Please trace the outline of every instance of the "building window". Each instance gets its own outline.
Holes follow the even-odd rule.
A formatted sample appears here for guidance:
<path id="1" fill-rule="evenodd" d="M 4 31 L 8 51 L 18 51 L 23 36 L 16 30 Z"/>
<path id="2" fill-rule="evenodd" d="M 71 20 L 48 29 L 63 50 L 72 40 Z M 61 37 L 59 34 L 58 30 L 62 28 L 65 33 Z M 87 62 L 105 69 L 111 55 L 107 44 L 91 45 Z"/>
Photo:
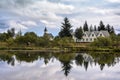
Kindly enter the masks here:
<path id="1" fill-rule="evenodd" d="M 94 36 L 94 34 L 91 35 Z"/>

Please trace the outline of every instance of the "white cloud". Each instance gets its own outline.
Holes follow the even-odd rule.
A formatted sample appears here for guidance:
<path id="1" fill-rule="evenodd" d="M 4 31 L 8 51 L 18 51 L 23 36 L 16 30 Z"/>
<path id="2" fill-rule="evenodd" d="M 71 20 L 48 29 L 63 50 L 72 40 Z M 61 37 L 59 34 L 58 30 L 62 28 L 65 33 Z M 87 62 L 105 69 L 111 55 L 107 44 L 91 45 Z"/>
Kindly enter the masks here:
<path id="1" fill-rule="evenodd" d="M 102 9 L 95 7 L 92 7 L 88 8 L 89 11 L 94 13 L 103 14 L 104 15 L 105 14 L 109 14 L 111 11 L 111 9 Z"/>
<path id="2" fill-rule="evenodd" d="M 22 24 L 17 22 L 18 21 L 10 20 L 12 21 L 8 21 L 8 26 L 9 24 L 10 28 L 15 28 L 16 32 L 20 31 L 22 29 L 23 30 L 28 29 L 27 26 L 26 26 Z"/>
<path id="3" fill-rule="evenodd" d="M 9 0 L 5 0 L 1 2 L 0 1 L 1 7 L 0 5 L 0 9 L 3 9 L 7 11 L 8 9 L 8 11 L 13 13 L 17 15 L 19 17 L 17 17 L 20 21 L 21 22 L 16 24 L 15 21 L 13 22 L 12 23 L 10 19 L 10 25 L 14 26 L 16 29 L 18 26 L 22 27 L 21 29 L 29 28 L 29 26 L 35 26 L 39 24 L 35 23 L 40 21 L 48 27 L 50 28 L 54 28 L 61 22 L 63 18 L 62 16 L 58 16 L 57 14 L 72 14 L 70 13 L 74 10 L 74 6 L 70 5 L 68 5 L 61 3 L 53 3 L 46 0 L 39 0 L 35 1 L 29 0 L 23 1 L 25 0 L 18 1 L 20 0 L 13 0 L 7 1 Z M 23 22 L 25 21 L 23 20 L 27 20 L 26 19 L 30 21 L 25 22 L 27 21 Z M 8 8 L 7 4 L 10 4 Z M 11 15 L 7 16 L 8 17 Z"/>
<path id="4" fill-rule="evenodd" d="M 113 3 L 120 3 L 120 0 L 105 0 Z"/>
<path id="5" fill-rule="evenodd" d="M 36 22 L 32 21 L 21 21 L 21 24 L 28 26 L 37 26 Z"/>

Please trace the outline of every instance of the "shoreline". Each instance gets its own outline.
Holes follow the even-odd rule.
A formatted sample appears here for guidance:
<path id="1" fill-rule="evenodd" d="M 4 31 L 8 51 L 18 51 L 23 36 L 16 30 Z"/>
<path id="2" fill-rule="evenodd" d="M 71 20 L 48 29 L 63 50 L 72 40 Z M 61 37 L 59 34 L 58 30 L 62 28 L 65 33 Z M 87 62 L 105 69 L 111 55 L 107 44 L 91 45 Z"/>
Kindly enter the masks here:
<path id="1" fill-rule="evenodd" d="M 48 48 L 34 47 L 0 47 L 0 51 L 25 51 L 32 52 L 30 51 L 35 52 L 51 52 L 55 53 L 60 52 L 90 52 L 88 51 L 93 52 L 91 51 L 96 52 L 120 52 L 120 48 L 99 48 L 85 47 L 71 47 L 57 48 L 58 47 L 54 48 Z"/>

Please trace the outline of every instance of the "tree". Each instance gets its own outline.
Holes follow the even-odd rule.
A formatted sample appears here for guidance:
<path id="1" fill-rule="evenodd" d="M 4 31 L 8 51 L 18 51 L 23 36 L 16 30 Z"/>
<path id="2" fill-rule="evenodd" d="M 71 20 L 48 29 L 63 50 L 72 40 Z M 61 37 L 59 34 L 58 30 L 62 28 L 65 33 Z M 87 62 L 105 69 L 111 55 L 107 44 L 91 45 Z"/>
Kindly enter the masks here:
<path id="1" fill-rule="evenodd" d="M 110 24 L 107 24 L 106 29 L 110 34 L 115 34 L 114 27 L 109 25 Z"/>
<path id="2" fill-rule="evenodd" d="M 81 26 L 79 29 L 78 27 L 75 31 L 75 37 L 79 39 L 81 39 L 83 35 L 83 31 Z"/>
<path id="3" fill-rule="evenodd" d="M 56 46 L 58 46 L 62 48 L 65 47 L 72 46 L 73 44 L 72 43 L 74 42 L 73 38 L 69 37 L 59 38 L 61 37 L 56 37 L 54 40 L 53 44 Z"/>
<path id="4" fill-rule="evenodd" d="M 15 29 L 13 28 L 10 29 L 9 30 L 8 28 L 7 33 L 0 33 L 0 41 L 5 41 L 10 38 L 13 38 L 15 35 Z"/>
<path id="5" fill-rule="evenodd" d="M 115 34 L 114 27 L 112 25 L 111 29 L 110 34 Z"/>
<path id="6" fill-rule="evenodd" d="M 106 29 L 110 34 L 111 31 L 111 26 L 108 24 L 107 23 Z"/>
<path id="7" fill-rule="evenodd" d="M 8 38 L 8 34 L 6 33 L 1 33 L 0 36 L 0 41 L 6 41 Z"/>
<path id="8" fill-rule="evenodd" d="M 105 30 L 105 26 L 101 20 L 100 22 L 98 30 L 100 30 L 98 31 Z"/>
<path id="9" fill-rule="evenodd" d="M 93 31 L 93 26 L 91 24 L 90 29 L 90 31 Z"/>
<path id="10" fill-rule="evenodd" d="M 37 37 L 36 33 L 32 32 L 26 32 L 24 35 L 24 36 L 28 36 Z"/>
<path id="11" fill-rule="evenodd" d="M 17 36 L 15 40 L 16 43 L 25 45 L 29 45 L 30 43 L 35 44 L 36 43 L 38 39 L 36 38 L 38 38 L 36 34 L 33 32 L 27 32 L 23 35 L 25 36 Z"/>
<path id="12" fill-rule="evenodd" d="M 97 31 L 97 28 L 95 24 L 94 29 L 94 31 Z"/>
<path id="13" fill-rule="evenodd" d="M 108 47 L 112 46 L 112 40 L 110 38 L 104 37 L 98 37 L 100 38 L 96 38 L 98 39 L 91 43 L 91 45 L 95 47 L 97 46 L 98 47 Z"/>
<path id="14" fill-rule="evenodd" d="M 83 30 L 85 31 L 88 31 L 88 25 L 86 20 L 83 26 Z"/>
<path id="15" fill-rule="evenodd" d="M 62 27 L 61 31 L 59 33 L 59 37 L 62 37 L 60 38 L 65 37 L 72 37 L 72 28 L 71 30 L 72 27 L 67 17 L 64 18 L 64 22 L 63 22 L 61 27 Z"/>
<path id="16" fill-rule="evenodd" d="M 22 36 L 22 34 L 21 30 L 17 32 L 19 33 L 16 34 L 16 36 Z"/>
<path id="17" fill-rule="evenodd" d="M 120 33 L 119 32 L 117 36 L 120 37 Z"/>
<path id="18" fill-rule="evenodd" d="M 39 37 L 37 40 L 36 44 L 37 46 L 46 47 L 52 46 L 51 43 L 51 42 L 48 38 L 44 37 Z"/>
<path id="19" fill-rule="evenodd" d="M 35 43 L 37 39 L 37 35 L 33 32 L 28 32 L 24 34 L 24 36 L 26 43 L 30 42 L 31 43 Z"/>
<path id="20" fill-rule="evenodd" d="M 7 32 L 8 36 L 9 37 L 14 37 L 15 35 L 15 29 L 13 28 L 12 27 L 9 31 L 9 28 Z"/>

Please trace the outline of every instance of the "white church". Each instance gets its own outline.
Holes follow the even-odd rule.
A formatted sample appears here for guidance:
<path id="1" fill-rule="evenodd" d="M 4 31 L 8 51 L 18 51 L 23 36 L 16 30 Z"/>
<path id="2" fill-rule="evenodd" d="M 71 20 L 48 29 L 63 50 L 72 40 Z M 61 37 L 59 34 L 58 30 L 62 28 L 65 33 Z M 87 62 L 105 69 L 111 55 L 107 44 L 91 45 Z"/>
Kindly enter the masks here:
<path id="1" fill-rule="evenodd" d="M 84 33 L 83 31 L 83 35 L 82 39 L 77 39 L 74 35 L 73 38 L 75 42 L 82 42 L 87 43 L 92 42 L 98 38 L 99 37 L 109 37 L 110 35 L 108 31 L 85 31 Z"/>

